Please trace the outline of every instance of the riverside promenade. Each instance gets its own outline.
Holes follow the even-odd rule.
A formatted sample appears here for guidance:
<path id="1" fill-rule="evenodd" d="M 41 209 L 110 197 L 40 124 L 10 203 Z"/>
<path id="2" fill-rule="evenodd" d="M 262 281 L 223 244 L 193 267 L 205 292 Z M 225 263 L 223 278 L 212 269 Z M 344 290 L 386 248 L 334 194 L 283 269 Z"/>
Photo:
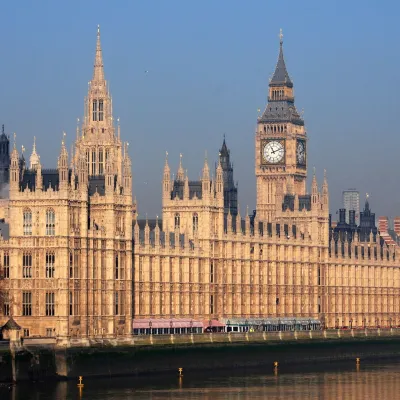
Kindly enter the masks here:
<path id="1" fill-rule="evenodd" d="M 106 338 L 90 339 L 24 338 L 23 343 L 15 341 L 3 342 L 0 346 L 0 381 L 44 380 L 57 379 L 75 379 L 80 376 L 89 377 L 176 373 L 181 367 L 185 373 L 196 370 L 259 367 L 271 370 L 276 362 L 283 369 L 285 365 L 332 362 L 347 360 L 361 360 L 400 357 L 400 329 L 396 328 L 384 329 L 325 330 L 313 331 L 226 333 L 212 333 L 180 335 L 147 335 L 124 337 L 113 339 Z"/>

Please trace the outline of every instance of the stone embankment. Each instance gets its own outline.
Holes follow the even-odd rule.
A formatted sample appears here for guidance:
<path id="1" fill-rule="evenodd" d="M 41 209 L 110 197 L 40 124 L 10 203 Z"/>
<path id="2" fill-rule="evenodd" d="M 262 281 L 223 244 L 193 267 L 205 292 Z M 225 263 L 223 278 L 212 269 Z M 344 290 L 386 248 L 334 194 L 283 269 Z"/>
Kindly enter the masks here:
<path id="1" fill-rule="evenodd" d="M 290 364 L 318 363 L 346 360 L 386 358 L 400 357 L 400 329 L 387 329 L 303 331 L 289 332 L 211 333 L 187 335 L 152 335 L 113 339 L 74 339 L 62 340 L 54 338 L 27 338 L 21 343 L 0 344 L 0 381 L 9 381 L 55 379 L 71 379 L 80 376 L 89 377 L 149 374 L 175 372 L 182 367 L 186 372 L 195 370 L 240 367 L 273 366 L 274 362 L 278 362 L 280 368 Z"/>

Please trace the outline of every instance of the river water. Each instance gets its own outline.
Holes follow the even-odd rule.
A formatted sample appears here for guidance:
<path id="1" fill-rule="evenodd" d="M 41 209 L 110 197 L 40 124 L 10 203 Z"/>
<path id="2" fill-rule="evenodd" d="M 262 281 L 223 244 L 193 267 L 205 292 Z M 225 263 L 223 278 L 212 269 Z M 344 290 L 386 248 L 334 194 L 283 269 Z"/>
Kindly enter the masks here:
<path id="1" fill-rule="evenodd" d="M 393 400 L 400 399 L 400 360 L 366 363 L 362 361 L 358 367 L 354 361 L 341 364 L 284 367 L 276 371 L 272 366 L 249 370 L 215 371 L 190 373 L 183 371 L 183 377 L 179 378 L 178 374 L 172 374 L 142 378 L 133 377 L 92 379 L 83 379 L 84 387 L 80 390 L 75 381 L 47 383 L 42 382 L 18 384 L 16 387 L 0 388 L 0 400 L 39 400 L 90 399 L 103 400 L 142 399 L 236 399 L 297 399 L 317 400 L 333 399 L 355 400 L 362 399 Z"/>

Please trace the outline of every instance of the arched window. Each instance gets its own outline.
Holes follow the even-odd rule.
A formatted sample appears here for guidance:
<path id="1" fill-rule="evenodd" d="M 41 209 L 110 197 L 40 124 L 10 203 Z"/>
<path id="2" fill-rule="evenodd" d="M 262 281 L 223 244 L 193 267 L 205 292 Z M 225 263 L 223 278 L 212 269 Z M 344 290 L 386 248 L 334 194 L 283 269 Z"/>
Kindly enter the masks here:
<path id="1" fill-rule="evenodd" d="M 104 172 L 104 165 L 103 150 L 101 147 L 99 150 L 99 154 L 98 158 L 99 162 L 99 172 L 98 170 L 99 175 L 102 175 Z"/>
<path id="2" fill-rule="evenodd" d="M 23 213 L 23 234 L 26 235 L 32 235 L 32 213 L 30 209 L 26 209 Z"/>
<path id="3" fill-rule="evenodd" d="M 50 236 L 54 236 L 55 234 L 55 214 L 54 210 L 50 209 L 49 208 L 46 212 L 46 235 Z"/>
<path id="4" fill-rule="evenodd" d="M 99 111 L 98 118 L 99 116 L 98 120 L 100 121 L 103 121 L 103 100 L 99 100 L 99 104 L 98 102 L 99 107 Z"/>
<path id="5" fill-rule="evenodd" d="M 195 213 L 193 215 L 193 232 L 197 232 L 198 230 L 198 215 L 199 214 Z"/>
<path id="6" fill-rule="evenodd" d="M 23 264 L 22 262 L 23 270 L 23 278 L 32 278 L 32 254 L 29 252 L 24 252 L 23 255 Z"/>
<path id="7" fill-rule="evenodd" d="M 97 100 L 93 100 L 93 121 L 97 121 Z"/>
<path id="8" fill-rule="evenodd" d="M 54 269 L 55 259 L 55 254 L 52 252 L 47 252 L 46 255 L 46 267 L 45 265 L 46 271 L 46 278 L 54 278 L 54 274 L 55 268 Z"/>
<path id="9" fill-rule="evenodd" d="M 89 150 L 86 150 L 86 157 L 87 171 L 89 175 L 90 173 L 90 155 Z"/>
<path id="10" fill-rule="evenodd" d="M 176 214 L 175 215 L 175 229 L 179 228 L 180 226 L 180 214 L 178 213 Z"/>
<path id="11" fill-rule="evenodd" d="M 92 173 L 90 174 L 95 175 L 96 175 L 96 150 L 94 147 L 92 150 Z"/>

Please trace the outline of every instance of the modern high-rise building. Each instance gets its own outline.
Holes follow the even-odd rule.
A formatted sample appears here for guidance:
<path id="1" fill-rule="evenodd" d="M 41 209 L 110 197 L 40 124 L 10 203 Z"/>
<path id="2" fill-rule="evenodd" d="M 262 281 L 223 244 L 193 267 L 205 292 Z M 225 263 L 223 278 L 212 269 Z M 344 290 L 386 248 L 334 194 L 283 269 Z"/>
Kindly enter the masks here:
<path id="1" fill-rule="evenodd" d="M 343 191 L 343 208 L 346 209 L 346 223 L 349 223 L 349 211 L 354 209 L 355 213 L 355 221 L 357 225 L 359 224 L 360 220 L 359 221 L 360 211 L 360 198 L 359 193 L 360 192 L 355 189 L 350 189 Z"/>

